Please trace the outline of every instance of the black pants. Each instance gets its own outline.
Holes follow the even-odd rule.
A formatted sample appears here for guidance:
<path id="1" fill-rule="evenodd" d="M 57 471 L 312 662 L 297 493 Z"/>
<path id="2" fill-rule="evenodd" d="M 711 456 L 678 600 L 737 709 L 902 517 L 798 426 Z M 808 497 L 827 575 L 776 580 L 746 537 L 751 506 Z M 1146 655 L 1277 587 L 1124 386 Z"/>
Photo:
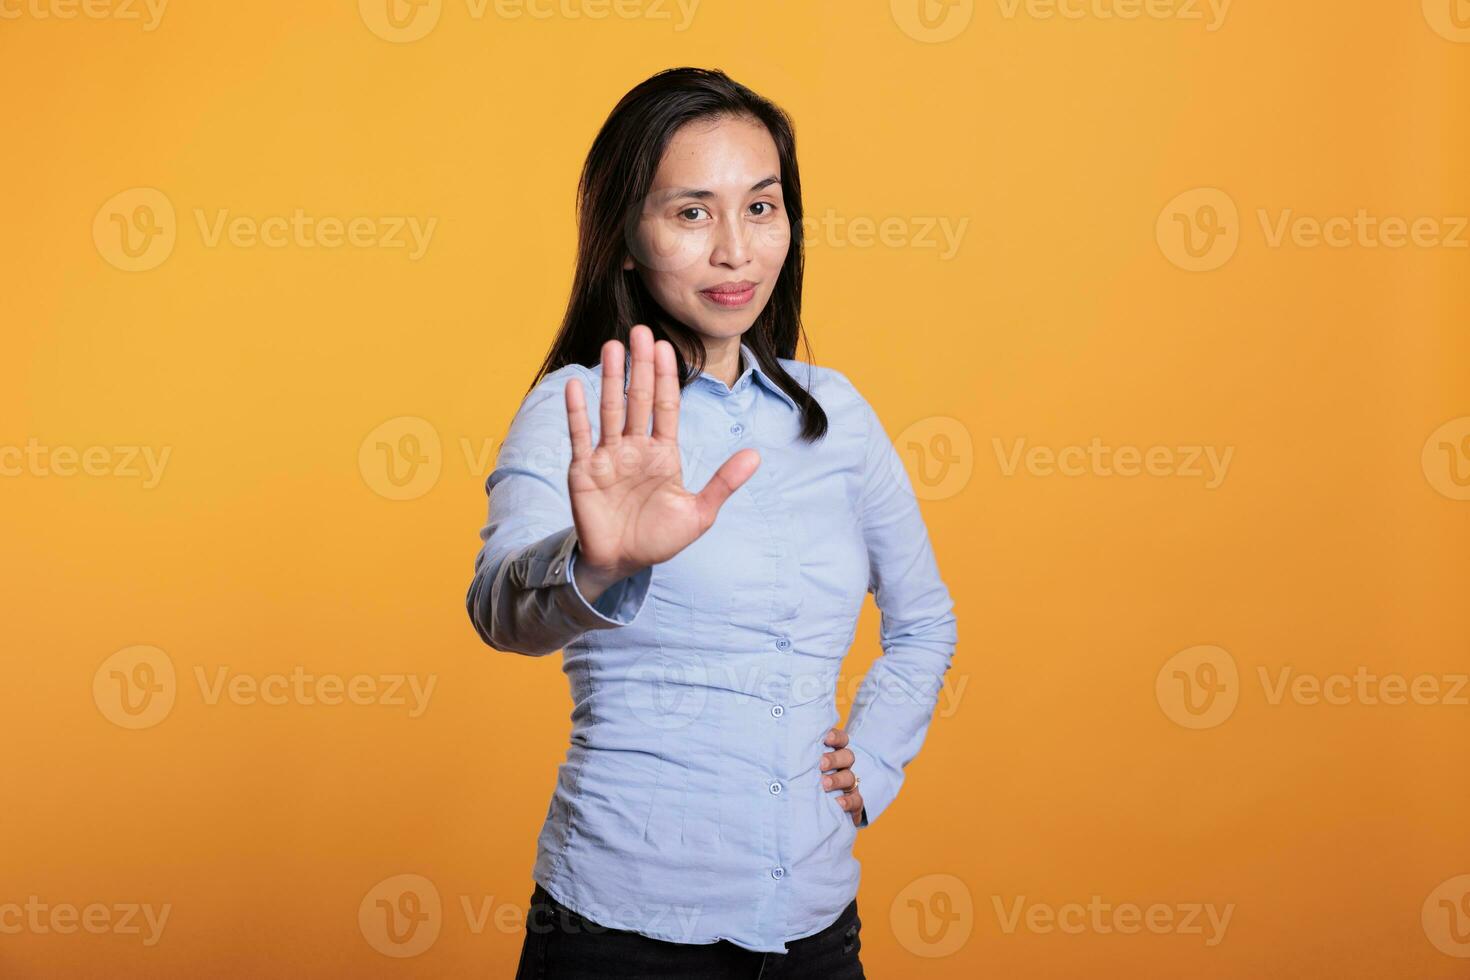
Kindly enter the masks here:
<path id="1" fill-rule="evenodd" d="M 809 937 L 788 943 L 786 954 L 754 952 L 724 940 L 711 944 L 688 944 L 657 940 L 634 932 L 608 928 L 582 917 L 555 900 L 537 881 L 528 912 L 526 934 L 515 980 L 754 980 L 865 980 L 859 957 L 861 924 L 855 898 L 832 925 Z"/>

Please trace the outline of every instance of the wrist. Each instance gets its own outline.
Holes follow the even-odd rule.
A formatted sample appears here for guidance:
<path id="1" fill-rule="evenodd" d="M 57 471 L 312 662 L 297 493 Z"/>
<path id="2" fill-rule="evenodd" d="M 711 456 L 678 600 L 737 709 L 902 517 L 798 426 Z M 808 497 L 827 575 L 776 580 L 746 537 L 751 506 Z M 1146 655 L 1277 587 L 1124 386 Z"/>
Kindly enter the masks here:
<path id="1" fill-rule="evenodd" d="M 617 583 L 635 574 L 640 569 L 627 569 L 620 567 L 609 567 L 596 564 L 587 559 L 578 544 L 572 549 L 571 560 L 571 569 L 578 588 L 589 602 L 593 602 L 604 592 Z"/>

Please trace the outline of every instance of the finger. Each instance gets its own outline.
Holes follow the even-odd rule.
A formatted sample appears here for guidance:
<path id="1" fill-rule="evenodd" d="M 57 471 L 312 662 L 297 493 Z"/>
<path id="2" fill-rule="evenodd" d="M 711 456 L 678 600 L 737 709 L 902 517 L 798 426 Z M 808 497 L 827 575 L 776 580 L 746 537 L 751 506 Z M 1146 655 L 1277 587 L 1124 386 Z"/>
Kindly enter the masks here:
<path id="1" fill-rule="evenodd" d="M 603 346 L 601 352 L 602 379 L 600 409 L 601 421 L 601 445 L 610 448 L 617 446 L 621 440 L 624 399 L 623 387 L 625 370 L 623 344 L 615 339 L 609 339 Z"/>
<path id="2" fill-rule="evenodd" d="M 571 378 L 565 387 L 564 393 L 571 443 L 573 462 L 582 459 L 591 454 L 590 423 L 586 414 L 585 393 L 579 378 Z"/>
<path id="3" fill-rule="evenodd" d="M 844 746 L 849 742 L 849 737 L 845 731 L 839 727 L 834 727 L 828 734 L 824 740 L 825 743 L 839 748 Z"/>
<path id="4" fill-rule="evenodd" d="M 648 434 L 649 420 L 654 392 L 654 344 L 651 329 L 642 324 L 634 324 L 630 334 L 630 344 L 632 361 L 630 382 L 627 401 L 627 414 L 624 436 L 643 436 Z"/>
<path id="5" fill-rule="evenodd" d="M 822 784 L 824 789 L 832 789 L 839 788 L 850 790 L 855 784 L 854 774 L 848 769 L 841 769 L 837 771 L 822 777 Z"/>
<path id="6" fill-rule="evenodd" d="M 667 340 L 659 340 L 655 345 L 654 357 L 655 375 L 655 385 L 653 411 L 653 439 L 677 441 L 678 419 L 681 395 L 677 373 L 677 364 L 673 347 Z"/>
<path id="7" fill-rule="evenodd" d="M 851 791 L 838 798 L 839 804 L 853 816 L 856 823 L 857 815 L 861 814 L 864 804 L 860 791 Z"/>
<path id="8" fill-rule="evenodd" d="M 758 452 L 753 449 L 743 449 L 731 456 L 710 479 L 697 496 L 697 507 L 703 527 L 708 528 L 713 522 L 720 508 L 733 492 L 741 486 L 755 471 L 761 462 Z"/>
<path id="9" fill-rule="evenodd" d="M 850 768 L 855 760 L 854 754 L 848 749 L 840 749 L 822 756 L 821 771 Z"/>

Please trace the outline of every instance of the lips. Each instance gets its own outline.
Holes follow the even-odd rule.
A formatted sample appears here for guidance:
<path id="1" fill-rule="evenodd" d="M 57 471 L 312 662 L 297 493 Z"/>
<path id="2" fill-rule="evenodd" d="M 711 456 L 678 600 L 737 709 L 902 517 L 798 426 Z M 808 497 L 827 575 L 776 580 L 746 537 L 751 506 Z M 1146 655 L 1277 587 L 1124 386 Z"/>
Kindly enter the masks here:
<path id="1" fill-rule="evenodd" d="M 742 281 L 726 283 L 700 291 L 701 294 L 711 301 L 723 307 L 738 307 L 750 302 L 754 295 L 756 284 L 749 281 Z"/>

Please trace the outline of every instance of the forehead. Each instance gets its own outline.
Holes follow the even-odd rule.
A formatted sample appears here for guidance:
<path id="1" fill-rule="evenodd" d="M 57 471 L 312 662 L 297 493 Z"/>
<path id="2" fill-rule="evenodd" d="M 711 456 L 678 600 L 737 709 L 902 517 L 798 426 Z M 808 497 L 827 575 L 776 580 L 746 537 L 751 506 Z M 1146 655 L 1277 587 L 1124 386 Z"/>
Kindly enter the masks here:
<path id="1" fill-rule="evenodd" d="M 671 137 L 654 176 L 653 189 L 678 187 L 740 194 L 765 177 L 780 174 L 780 159 L 774 140 L 763 124 L 745 117 L 721 117 L 717 119 L 700 119 L 684 124 Z"/>

